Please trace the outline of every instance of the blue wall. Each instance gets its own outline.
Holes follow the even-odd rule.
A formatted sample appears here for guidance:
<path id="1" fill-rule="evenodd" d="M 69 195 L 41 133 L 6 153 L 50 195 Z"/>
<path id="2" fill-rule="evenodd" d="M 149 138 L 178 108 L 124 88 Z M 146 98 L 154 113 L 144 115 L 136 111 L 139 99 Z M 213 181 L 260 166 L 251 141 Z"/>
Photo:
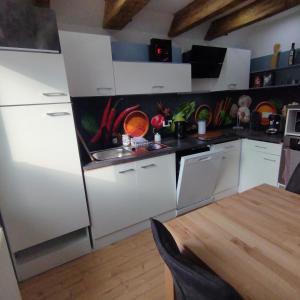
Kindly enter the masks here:
<path id="1" fill-rule="evenodd" d="M 145 62 L 149 62 L 149 45 L 145 44 L 132 43 L 126 42 L 112 42 L 112 54 L 113 60 L 118 61 L 124 61 Z M 182 61 L 181 49 L 180 48 L 172 47 L 172 52 L 173 62 L 176 63 L 181 63 Z"/>
<path id="2" fill-rule="evenodd" d="M 261 57 L 255 58 L 251 60 L 251 72 L 253 72 L 270 69 L 271 67 L 271 60 L 273 55 L 267 55 Z M 277 68 L 278 67 L 279 68 L 288 66 L 288 61 L 289 51 L 283 51 L 285 52 L 280 52 L 278 64 Z M 300 49 L 297 49 L 295 61 L 296 64 L 300 63 Z"/>

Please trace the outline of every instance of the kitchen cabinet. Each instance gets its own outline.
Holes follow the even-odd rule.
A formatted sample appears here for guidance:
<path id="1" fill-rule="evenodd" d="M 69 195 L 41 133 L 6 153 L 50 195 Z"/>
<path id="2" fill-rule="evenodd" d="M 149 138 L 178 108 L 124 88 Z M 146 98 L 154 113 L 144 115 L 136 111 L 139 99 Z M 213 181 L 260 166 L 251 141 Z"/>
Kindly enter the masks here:
<path id="1" fill-rule="evenodd" d="M 249 87 L 250 66 L 251 56 L 251 51 L 249 50 L 233 48 L 227 48 L 226 54 L 220 74 L 218 78 L 212 78 L 194 79 L 192 80 L 193 92 L 202 91 L 218 91 L 229 90 L 248 89 Z"/>
<path id="2" fill-rule="evenodd" d="M 6 228 L 11 249 L 14 253 L 76 230 L 89 226 L 89 220 L 79 157 L 71 104 L 60 104 L 16 106 L 0 107 L 0 167 L 1 171 L 0 180 L 1 197 L 0 202 L 2 216 Z"/>
<path id="3" fill-rule="evenodd" d="M 0 51 L 0 106 L 15 105 L 41 104 L 70 102 L 70 99 L 64 64 L 63 56 L 59 54 L 40 53 L 11 51 Z"/>
<path id="4" fill-rule="evenodd" d="M 158 157 L 106 167 L 98 169 L 85 171 L 84 173 L 86 184 L 88 200 L 91 214 L 92 232 L 93 239 L 95 240 L 153 217 L 176 208 L 176 194 L 175 155 L 171 154 Z"/>
<path id="5" fill-rule="evenodd" d="M 214 145 L 214 149 L 223 150 L 221 166 L 219 170 L 219 175 L 214 193 L 216 198 L 220 198 L 224 195 L 228 196 L 237 192 L 238 189 L 239 179 L 240 159 L 241 147 L 241 140 L 235 141 Z"/>
<path id="6" fill-rule="evenodd" d="M 0 299 L 7 300 L 21 300 L 21 297 L 18 286 L 14 271 L 11 260 L 4 234 L 3 230 L 0 226 L 0 275 L 1 273 L 0 280 Z"/>
<path id="7" fill-rule="evenodd" d="M 159 63 L 124 62 L 116 62 L 113 63 L 114 69 L 116 91 L 116 95 L 147 94 L 187 92 L 191 92 L 191 65 L 187 64 Z"/>
<path id="8" fill-rule="evenodd" d="M 282 151 L 282 144 L 277 144 L 269 143 L 245 139 L 242 143 L 241 161 L 240 170 L 240 174 L 239 193 L 249 189 L 262 184 L 269 184 L 277 187 L 278 181 L 279 172 L 281 149 Z"/>
<path id="9" fill-rule="evenodd" d="M 59 33 L 62 52 L 64 56 L 70 92 L 72 97 L 85 97 L 115 95 L 115 87 L 113 70 L 112 59 L 111 44 L 110 37 L 108 36 L 75 32 L 60 31 Z"/>

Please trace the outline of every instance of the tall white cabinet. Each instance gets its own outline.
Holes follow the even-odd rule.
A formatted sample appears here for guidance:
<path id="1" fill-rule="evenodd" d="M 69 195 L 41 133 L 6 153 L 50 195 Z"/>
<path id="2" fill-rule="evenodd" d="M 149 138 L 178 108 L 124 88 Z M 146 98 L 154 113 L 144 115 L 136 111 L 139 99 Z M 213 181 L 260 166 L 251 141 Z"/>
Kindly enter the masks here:
<path id="1" fill-rule="evenodd" d="M 19 279 L 24 279 L 89 251 L 90 247 L 86 228 L 89 224 L 89 220 L 79 156 L 72 110 L 68 90 L 62 55 L 5 51 L 0 51 L 0 74 L 1 79 L 0 88 L 0 189 L 1 193 L 0 202 L 1 211 L 16 269 Z M 62 255 L 65 248 L 69 247 L 70 255 Z M 55 255 L 51 256 L 50 248 L 55 249 Z"/>
<path id="2" fill-rule="evenodd" d="M 109 36 L 75 32 L 61 31 L 59 32 L 62 51 L 64 57 L 71 97 L 81 97 L 98 96 L 115 95 L 115 85 L 112 61 L 111 42 Z"/>

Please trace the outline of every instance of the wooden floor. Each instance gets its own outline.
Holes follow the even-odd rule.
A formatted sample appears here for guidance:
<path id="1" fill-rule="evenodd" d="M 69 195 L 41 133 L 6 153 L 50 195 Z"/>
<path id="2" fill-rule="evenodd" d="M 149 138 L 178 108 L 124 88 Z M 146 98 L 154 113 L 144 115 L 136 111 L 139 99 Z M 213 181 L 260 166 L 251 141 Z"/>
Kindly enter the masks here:
<path id="1" fill-rule="evenodd" d="M 155 247 L 150 230 L 147 230 L 141 233 L 113 245 L 97 251 L 21 283 L 21 292 L 24 300 L 42 300 L 51 299 L 60 300 L 69 299 L 104 300 L 115 299 L 122 300 L 141 299 L 158 300 L 165 299 L 164 276 L 164 269 L 162 261 Z"/>

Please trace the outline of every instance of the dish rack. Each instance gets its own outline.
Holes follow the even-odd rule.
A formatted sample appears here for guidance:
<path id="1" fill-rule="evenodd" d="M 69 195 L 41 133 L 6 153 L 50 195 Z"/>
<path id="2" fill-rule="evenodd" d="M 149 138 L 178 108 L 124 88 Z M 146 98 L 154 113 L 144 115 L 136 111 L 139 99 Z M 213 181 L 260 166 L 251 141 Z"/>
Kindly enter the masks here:
<path id="1" fill-rule="evenodd" d="M 131 140 L 131 148 L 140 148 L 144 147 L 144 148 L 149 146 L 149 141 L 142 137 L 133 137 Z"/>

